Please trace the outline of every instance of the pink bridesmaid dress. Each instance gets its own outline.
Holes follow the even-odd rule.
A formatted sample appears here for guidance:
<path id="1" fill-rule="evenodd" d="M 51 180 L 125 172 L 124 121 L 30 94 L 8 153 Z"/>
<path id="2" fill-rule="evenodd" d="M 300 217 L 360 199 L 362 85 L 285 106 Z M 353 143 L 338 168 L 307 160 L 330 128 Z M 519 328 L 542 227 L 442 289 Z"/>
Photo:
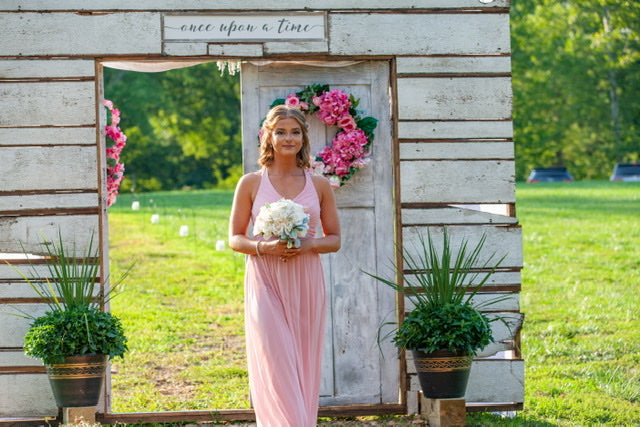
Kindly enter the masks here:
<path id="1" fill-rule="evenodd" d="M 250 390 L 258 426 L 271 427 L 304 427 L 316 425 L 321 377 L 322 350 L 326 315 L 325 286 L 320 254 L 308 252 L 289 259 L 286 263 L 274 255 L 248 256 L 245 277 L 245 328 Z M 304 206 L 310 217 L 308 238 L 313 238 L 320 220 L 320 208 L 317 193 L 309 172 L 305 171 L 305 188 L 292 200 Z M 252 209 L 251 217 L 254 221 L 262 205 L 282 199 L 271 183 L 266 169 L 263 169 L 260 185 Z"/>

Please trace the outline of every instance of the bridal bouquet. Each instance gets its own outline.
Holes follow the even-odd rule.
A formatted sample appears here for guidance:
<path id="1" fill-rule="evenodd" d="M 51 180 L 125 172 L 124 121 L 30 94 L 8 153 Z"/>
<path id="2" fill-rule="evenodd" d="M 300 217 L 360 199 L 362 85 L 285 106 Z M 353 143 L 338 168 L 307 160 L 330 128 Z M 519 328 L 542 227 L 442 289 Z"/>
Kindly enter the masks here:
<path id="1" fill-rule="evenodd" d="M 261 234 L 266 239 L 276 236 L 282 241 L 286 241 L 288 248 L 301 246 L 299 238 L 306 236 L 308 229 L 309 215 L 304 212 L 304 207 L 290 200 L 285 198 L 273 203 L 268 203 L 261 207 L 253 229 L 253 235 Z"/>

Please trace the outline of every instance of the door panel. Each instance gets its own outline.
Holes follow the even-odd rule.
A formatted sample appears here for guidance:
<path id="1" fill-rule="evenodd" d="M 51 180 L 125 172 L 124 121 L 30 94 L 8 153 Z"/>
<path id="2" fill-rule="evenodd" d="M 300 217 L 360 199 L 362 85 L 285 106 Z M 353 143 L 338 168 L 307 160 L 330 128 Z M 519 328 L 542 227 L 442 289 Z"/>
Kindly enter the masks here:
<path id="1" fill-rule="evenodd" d="M 389 342 L 381 343 L 382 353 L 377 344 L 378 329 L 382 323 L 395 319 L 395 293 L 363 274 L 361 270 L 393 278 L 392 262 L 394 257 L 392 138 L 391 134 L 389 89 L 389 64 L 385 62 L 364 62 L 344 67 L 309 66 L 298 63 L 275 63 L 259 66 L 246 63 L 242 65 L 243 159 L 245 173 L 257 170 L 259 126 L 273 101 L 315 83 L 327 84 L 360 98 L 359 110 L 379 120 L 375 133 L 370 164 L 359 172 L 344 186 L 335 190 L 342 230 L 342 248 L 338 253 L 323 255 L 323 264 L 327 286 L 328 307 L 321 391 L 321 405 L 393 403 L 398 401 L 398 366 L 397 352 Z M 331 142 L 338 128 L 325 126 L 317 117 L 309 117 L 310 136 L 313 155 Z"/>

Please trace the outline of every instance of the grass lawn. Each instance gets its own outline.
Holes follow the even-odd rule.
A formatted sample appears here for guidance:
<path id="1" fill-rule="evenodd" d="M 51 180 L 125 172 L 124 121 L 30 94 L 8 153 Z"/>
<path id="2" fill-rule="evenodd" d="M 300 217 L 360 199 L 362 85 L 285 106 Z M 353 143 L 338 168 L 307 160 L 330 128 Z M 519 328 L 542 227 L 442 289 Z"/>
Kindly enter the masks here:
<path id="1" fill-rule="evenodd" d="M 637 294 L 640 281 L 640 183 L 592 182 L 517 184 L 517 213 L 523 228 L 525 267 L 522 274 L 522 310 L 526 315 L 522 338 L 526 370 L 524 410 L 511 420 L 488 414 L 468 416 L 468 425 L 529 425 L 534 426 L 569 425 L 640 425 L 640 298 Z M 114 362 L 113 389 L 113 412 L 233 408 L 249 407 L 244 354 L 242 304 L 243 256 L 229 250 L 215 251 L 216 241 L 226 240 L 228 216 L 232 194 L 226 191 L 200 191 L 185 193 L 157 193 L 135 196 L 141 205 L 140 211 L 131 211 L 132 195 L 121 195 L 109 213 L 112 277 L 116 277 L 133 261 L 137 262 L 126 282 L 126 291 L 112 302 L 113 311 L 123 318 L 131 344 L 124 360 Z M 190 234 L 182 238 L 177 233 L 181 225 L 188 225 Z M 159 214 L 159 224 L 151 224 L 151 214 Z"/>

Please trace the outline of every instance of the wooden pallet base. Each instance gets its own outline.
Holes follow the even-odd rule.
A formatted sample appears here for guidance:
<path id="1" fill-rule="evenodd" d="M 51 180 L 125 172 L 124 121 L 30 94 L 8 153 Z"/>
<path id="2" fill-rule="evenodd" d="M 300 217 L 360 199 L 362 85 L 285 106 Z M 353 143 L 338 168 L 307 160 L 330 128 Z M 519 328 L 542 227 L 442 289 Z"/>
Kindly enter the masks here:
<path id="1" fill-rule="evenodd" d="M 436 399 L 426 398 L 421 395 L 420 398 L 421 414 L 427 417 L 430 427 L 462 427 L 465 425 L 466 411 L 465 401 L 463 398 L 449 399 Z"/>
<path id="2" fill-rule="evenodd" d="M 63 408 L 62 414 L 63 418 L 63 424 L 78 424 L 82 422 L 92 424 L 96 422 L 95 413 L 96 409 L 95 405 L 90 407 L 83 407 Z"/>

